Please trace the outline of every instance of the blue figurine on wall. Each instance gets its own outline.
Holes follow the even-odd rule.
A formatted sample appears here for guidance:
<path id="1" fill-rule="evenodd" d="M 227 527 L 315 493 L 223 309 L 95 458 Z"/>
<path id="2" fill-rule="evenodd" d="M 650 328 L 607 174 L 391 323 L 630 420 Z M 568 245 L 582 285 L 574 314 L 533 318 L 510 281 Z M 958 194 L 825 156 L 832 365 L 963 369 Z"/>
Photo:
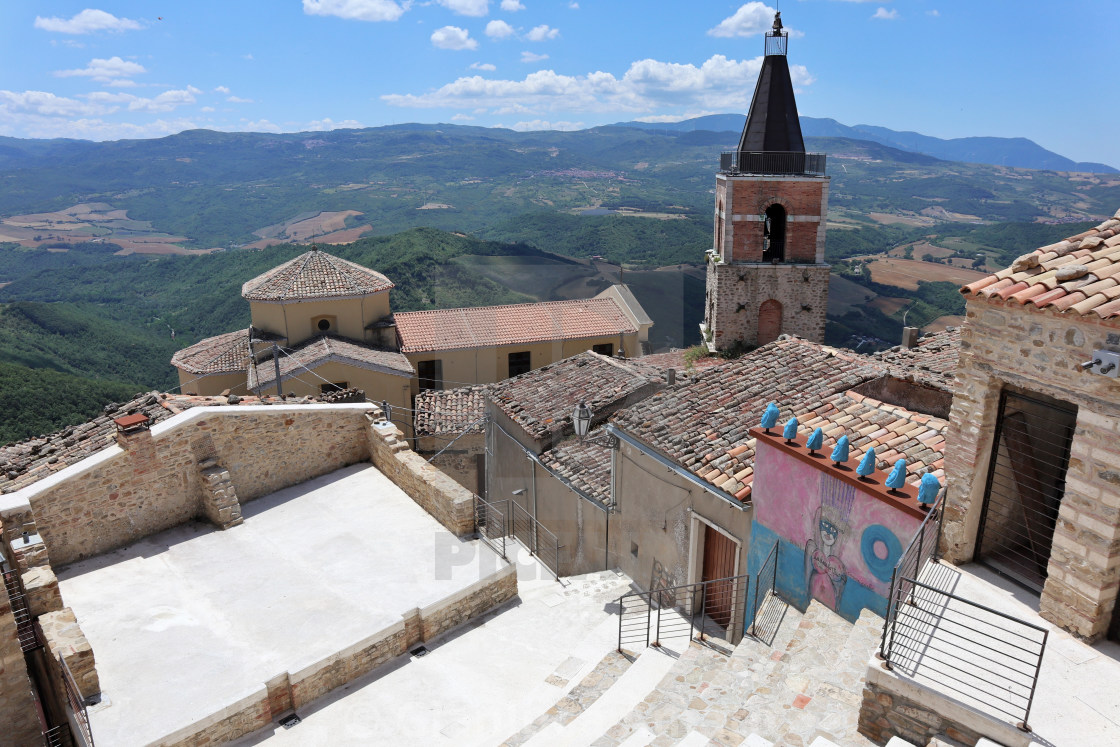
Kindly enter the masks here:
<path id="1" fill-rule="evenodd" d="M 929 510 L 936 501 L 941 488 L 941 484 L 937 477 L 928 472 L 923 475 L 919 486 L 918 501 L 922 508 Z"/>
<path id="2" fill-rule="evenodd" d="M 856 471 L 861 479 L 866 478 L 873 474 L 876 465 L 874 448 L 872 446 L 866 453 L 857 467 Z"/>
<path id="3" fill-rule="evenodd" d="M 812 455 L 823 446 L 823 432 L 822 428 L 818 427 L 812 433 L 808 439 L 806 445 Z"/>
<path id="4" fill-rule="evenodd" d="M 762 415 L 761 422 L 761 426 L 768 434 L 772 427 L 776 424 L 781 412 L 775 402 L 769 402 Z"/>
<path id="5" fill-rule="evenodd" d="M 846 435 L 842 435 L 838 440 L 835 447 L 829 458 L 834 462 L 834 466 L 838 467 L 848 460 L 849 456 L 849 440 Z"/>
<path id="6" fill-rule="evenodd" d="M 787 445 L 793 443 L 794 439 L 796 438 L 798 426 L 798 422 L 797 418 L 790 418 L 784 427 L 783 436 L 786 440 Z"/>
<path id="7" fill-rule="evenodd" d="M 885 483 L 892 493 L 904 487 L 906 474 L 906 459 L 898 459 L 892 470 L 888 476 Z"/>

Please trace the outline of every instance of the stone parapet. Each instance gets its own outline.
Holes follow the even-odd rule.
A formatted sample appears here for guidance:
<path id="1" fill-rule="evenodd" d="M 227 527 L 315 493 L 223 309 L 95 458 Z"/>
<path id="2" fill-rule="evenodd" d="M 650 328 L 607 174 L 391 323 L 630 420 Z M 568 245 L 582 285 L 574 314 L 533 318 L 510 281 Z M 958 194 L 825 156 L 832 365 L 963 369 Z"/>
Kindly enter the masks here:
<path id="1" fill-rule="evenodd" d="M 202 486 L 202 511 L 214 525 L 223 530 L 243 523 L 241 507 L 237 494 L 228 470 L 218 464 L 215 458 L 209 457 L 198 464 Z"/>
<path id="2" fill-rule="evenodd" d="M 26 599 L 30 613 L 34 617 L 39 617 L 48 613 L 60 611 L 64 607 L 57 579 L 52 569 L 48 566 L 40 566 L 29 569 L 21 577 Z"/>
<path id="3" fill-rule="evenodd" d="M 368 416 L 368 444 L 370 460 L 377 468 L 446 528 L 458 537 L 474 533 L 474 495 L 407 447 L 401 431 L 394 426 L 378 419 L 379 410 Z"/>
<path id="4" fill-rule="evenodd" d="M 1031 743 L 1030 734 L 981 712 L 942 693 L 922 686 L 882 668 L 878 660 L 872 656 L 868 669 L 859 716 L 859 732 L 877 744 L 885 744 L 895 736 L 912 743 L 924 745 L 937 738 L 945 738 L 971 745 L 986 737 L 1006 747 L 1028 747 Z"/>
<path id="5" fill-rule="evenodd" d="M 19 642 L 14 614 L 4 584 L 0 581 L 0 726 L 0 743 L 18 745 L 42 744 L 41 727 L 23 652 Z"/>
<path id="6" fill-rule="evenodd" d="M 52 662 L 57 662 L 61 658 L 69 669 L 82 698 L 88 702 L 98 699 L 101 692 L 99 680 L 96 670 L 93 650 L 80 627 L 73 611 L 69 607 L 58 611 L 47 613 L 38 618 L 37 625 Z"/>

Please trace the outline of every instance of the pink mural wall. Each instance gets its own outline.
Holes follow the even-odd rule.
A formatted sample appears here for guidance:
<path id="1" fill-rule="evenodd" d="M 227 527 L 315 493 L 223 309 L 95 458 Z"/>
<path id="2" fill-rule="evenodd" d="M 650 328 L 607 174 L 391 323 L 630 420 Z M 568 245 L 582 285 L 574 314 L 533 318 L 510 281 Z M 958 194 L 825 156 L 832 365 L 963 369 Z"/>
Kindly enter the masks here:
<path id="1" fill-rule="evenodd" d="M 780 439 L 757 438 L 752 496 L 754 509 L 751 556 L 766 552 L 779 541 L 779 587 L 794 602 L 816 599 L 853 620 L 862 608 L 884 611 L 893 567 L 918 528 L 924 515 L 909 492 L 893 498 L 883 485 L 884 473 L 870 476 L 873 482 L 863 483 L 850 467 L 835 468 L 826 454 L 810 457 L 803 445 L 785 446 Z"/>

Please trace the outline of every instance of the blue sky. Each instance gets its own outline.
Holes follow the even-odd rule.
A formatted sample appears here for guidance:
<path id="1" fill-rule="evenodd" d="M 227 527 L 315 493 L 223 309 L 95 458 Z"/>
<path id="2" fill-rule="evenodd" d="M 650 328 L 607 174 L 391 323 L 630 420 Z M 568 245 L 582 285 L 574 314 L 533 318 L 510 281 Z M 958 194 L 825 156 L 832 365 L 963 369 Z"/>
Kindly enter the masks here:
<path id="1" fill-rule="evenodd" d="M 24 137 L 122 138 L 159 136 L 195 127 L 230 130 L 292 131 L 413 122 L 449 122 L 520 129 L 571 129 L 633 119 L 676 119 L 710 113 L 746 111 L 761 58 L 762 38 L 777 0 L 748 2 L 629 0 L 198 0 L 4 0 L 0 9 L 0 134 Z M 1120 14 L 1117 0 L 1073 0 L 1065 3 L 1001 0 L 785 0 L 779 5 L 792 36 L 789 49 L 802 114 L 948 137 L 976 135 L 1024 136 L 1070 158 L 1120 164 L 1115 56 L 1108 51 Z"/>

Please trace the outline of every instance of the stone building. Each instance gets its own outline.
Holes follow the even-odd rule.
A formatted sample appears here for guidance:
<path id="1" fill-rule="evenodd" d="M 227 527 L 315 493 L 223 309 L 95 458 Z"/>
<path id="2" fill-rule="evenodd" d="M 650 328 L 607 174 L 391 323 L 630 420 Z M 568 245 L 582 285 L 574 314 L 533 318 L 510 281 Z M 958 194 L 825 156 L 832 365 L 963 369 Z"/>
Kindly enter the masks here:
<path id="1" fill-rule="evenodd" d="M 789 33 L 782 31 L 780 13 L 765 40 L 765 57 L 737 151 L 723 154 L 716 180 L 713 248 L 708 253 L 705 314 L 702 330 L 712 349 L 721 351 L 735 344 L 754 346 L 767 344 L 785 332 L 818 342 L 824 339 L 829 271 L 824 255 L 829 177 L 825 175 L 825 154 L 806 154 L 786 54 Z"/>
<path id="2" fill-rule="evenodd" d="M 250 328 L 208 338 L 177 352 L 172 359 L 184 393 L 200 395 L 280 393 L 304 396 L 357 388 L 371 401 L 385 401 L 403 413 L 412 407 L 412 398 L 425 389 L 442 389 L 446 380 L 454 385 L 490 383 L 537 368 L 585 350 L 635 357 L 641 355 L 652 322 L 625 286 L 613 286 L 591 299 L 456 309 L 392 313 L 390 303 L 391 280 L 376 271 L 314 249 L 243 284 L 242 296 L 249 301 L 252 323 Z M 410 431 L 411 422 L 399 420 Z"/>
<path id="3" fill-rule="evenodd" d="M 975 560 L 988 564 L 1041 596 L 1040 613 L 1049 620 L 1091 641 L 1116 629 L 1116 600 L 1120 582 L 1120 329 L 1120 215 L 1095 228 L 1019 257 L 1012 266 L 962 288 L 967 307 L 948 442 L 948 489 L 944 533 L 946 557 L 956 563 Z"/>

